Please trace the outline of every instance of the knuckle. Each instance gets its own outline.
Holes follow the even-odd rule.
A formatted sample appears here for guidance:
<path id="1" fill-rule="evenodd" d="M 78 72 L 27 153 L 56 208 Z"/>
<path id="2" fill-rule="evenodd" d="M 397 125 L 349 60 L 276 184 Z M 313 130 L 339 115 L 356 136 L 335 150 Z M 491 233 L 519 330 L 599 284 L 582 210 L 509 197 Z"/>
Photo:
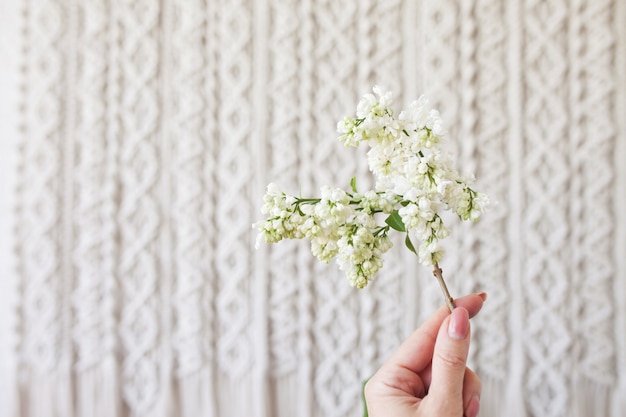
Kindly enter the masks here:
<path id="1" fill-rule="evenodd" d="M 454 352 L 448 351 L 444 351 L 442 352 L 438 352 L 437 355 L 441 363 L 448 367 L 455 368 L 465 368 L 465 357 L 462 355 Z"/>

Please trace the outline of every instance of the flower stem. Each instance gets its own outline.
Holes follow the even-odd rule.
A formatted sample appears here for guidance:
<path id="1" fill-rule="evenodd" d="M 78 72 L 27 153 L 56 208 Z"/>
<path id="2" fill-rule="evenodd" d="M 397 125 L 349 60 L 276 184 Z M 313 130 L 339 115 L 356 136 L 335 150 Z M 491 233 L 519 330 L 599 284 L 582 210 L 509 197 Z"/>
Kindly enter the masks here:
<path id="1" fill-rule="evenodd" d="M 433 274 L 437 279 L 442 291 L 446 303 L 451 313 L 455 307 L 454 304 L 454 300 L 450 294 L 447 287 L 442 274 L 442 270 L 436 262 L 434 266 Z"/>

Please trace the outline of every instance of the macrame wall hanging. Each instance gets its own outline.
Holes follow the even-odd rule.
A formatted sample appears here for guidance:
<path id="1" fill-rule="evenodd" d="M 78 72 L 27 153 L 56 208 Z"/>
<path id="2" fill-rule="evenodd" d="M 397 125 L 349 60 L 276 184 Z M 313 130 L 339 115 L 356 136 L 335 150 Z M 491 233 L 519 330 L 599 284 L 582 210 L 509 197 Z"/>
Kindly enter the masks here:
<path id="1" fill-rule="evenodd" d="M 19 159 L 13 211 L 15 286 L 10 300 L 15 321 L 9 353 L 14 372 L 6 415 L 39 417 L 106 416 L 265 416 L 340 417 L 361 415 L 360 384 L 441 301 L 437 282 L 405 250 L 390 250 L 379 278 L 361 292 L 350 287 L 340 270 L 314 261 L 306 244 L 294 242 L 254 250 L 254 229 L 266 183 L 272 180 L 292 193 L 315 194 L 321 184 L 342 184 L 355 175 L 368 181 L 366 161 L 336 142 L 336 124 L 375 83 L 395 92 L 398 104 L 425 93 L 441 112 L 460 171 L 475 172 L 481 188 L 499 202 L 476 227 L 460 227 L 449 239 L 444 267 L 453 296 L 483 290 L 490 294 L 484 309 L 473 322 L 472 366 L 483 380 L 482 416 L 619 416 L 626 407 L 626 171 L 626 4 L 618 0 L 337 1 L 207 0 L 21 0 L 20 17 Z"/>

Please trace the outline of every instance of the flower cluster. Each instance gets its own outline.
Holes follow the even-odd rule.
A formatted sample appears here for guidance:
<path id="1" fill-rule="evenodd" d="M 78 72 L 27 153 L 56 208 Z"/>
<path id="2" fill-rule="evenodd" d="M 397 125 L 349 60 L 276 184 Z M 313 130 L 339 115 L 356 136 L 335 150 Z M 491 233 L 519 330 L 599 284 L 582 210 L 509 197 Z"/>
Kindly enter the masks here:
<path id="1" fill-rule="evenodd" d="M 338 265 L 346 272 L 351 285 L 362 288 L 372 280 L 383 264 L 382 255 L 392 247 L 388 234 L 391 229 L 406 233 L 405 245 L 418 255 L 420 263 L 427 265 L 437 265 L 444 253 L 440 243 L 450 232 L 441 219 L 441 212 L 451 210 L 463 220 L 477 221 L 488 204 L 488 197 L 470 188 L 473 178 L 464 178 L 452 168 L 452 163 L 438 148 L 445 135 L 439 113 L 429 108 L 427 100 L 423 97 L 411 103 L 408 109 L 395 116 L 392 94 L 374 86 L 374 94 L 366 94 L 358 105 L 356 116 L 343 118 L 338 124 L 339 140 L 347 146 L 358 146 L 365 142 L 370 148 L 367 154 L 369 167 L 376 180 L 375 189 L 362 193 L 358 193 L 355 178 L 351 182 L 351 193 L 340 188 L 322 187 L 320 198 L 300 198 L 285 194 L 274 183 L 268 186 L 262 211 L 269 216 L 253 226 L 259 230 L 259 239 L 271 244 L 286 238 L 297 239 L 310 238 L 312 253 L 325 263 L 336 257 Z M 412 245 L 411 234 L 421 242 L 417 249 Z M 375 219 L 385 215 L 384 224 L 380 225 Z"/>

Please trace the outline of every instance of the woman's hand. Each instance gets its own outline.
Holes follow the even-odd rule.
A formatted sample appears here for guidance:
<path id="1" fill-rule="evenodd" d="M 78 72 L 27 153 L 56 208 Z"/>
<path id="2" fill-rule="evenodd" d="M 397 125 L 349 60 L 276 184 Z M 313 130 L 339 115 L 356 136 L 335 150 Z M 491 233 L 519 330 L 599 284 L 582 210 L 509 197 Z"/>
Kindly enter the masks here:
<path id="1" fill-rule="evenodd" d="M 486 293 L 469 295 L 455 300 L 456 309 L 450 314 L 446 306 L 439 309 L 401 345 L 395 353 L 366 384 L 365 395 L 369 417 L 409 417 L 476 417 L 478 413 L 481 385 L 479 378 L 466 365 L 470 342 L 470 326 L 469 319 L 479 312 L 486 298 Z"/>

